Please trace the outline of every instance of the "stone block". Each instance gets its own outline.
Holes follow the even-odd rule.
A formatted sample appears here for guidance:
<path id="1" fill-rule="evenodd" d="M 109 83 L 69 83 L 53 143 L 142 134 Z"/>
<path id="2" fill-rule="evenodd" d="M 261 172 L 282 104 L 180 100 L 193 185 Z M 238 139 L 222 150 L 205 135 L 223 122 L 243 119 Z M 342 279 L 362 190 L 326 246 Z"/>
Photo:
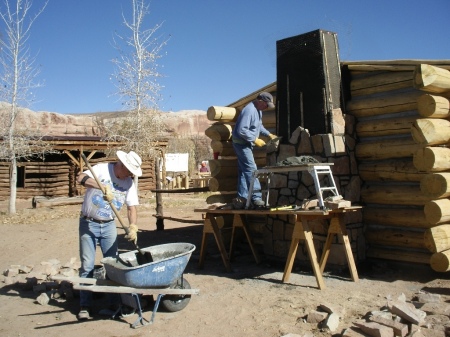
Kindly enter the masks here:
<path id="1" fill-rule="evenodd" d="M 332 333 L 333 332 L 337 331 L 339 324 L 339 315 L 335 313 L 330 313 L 324 323 L 323 328 L 329 329 Z"/>
<path id="2" fill-rule="evenodd" d="M 399 322 L 396 322 L 391 319 L 389 319 L 377 316 L 371 316 L 369 319 L 370 321 L 381 324 L 388 327 L 392 328 L 394 331 L 395 336 L 399 336 L 403 337 L 407 335 L 408 333 L 408 326 Z"/>
<path id="3" fill-rule="evenodd" d="M 354 324 L 359 328 L 365 333 L 371 336 L 376 337 L 394 337 L 394 332 L 392 328 L 373 322 L 355 322 Z"/>
<path id="4" fill-rule="evenodd" d="M 328 314 L 329 313 L 317 311 L 315 310 L 311 310 L 313 311 L 309 312 L 307 317 L 306 322 L 309 323 L 317 324 L 321 322 L 327 318 Z"/>

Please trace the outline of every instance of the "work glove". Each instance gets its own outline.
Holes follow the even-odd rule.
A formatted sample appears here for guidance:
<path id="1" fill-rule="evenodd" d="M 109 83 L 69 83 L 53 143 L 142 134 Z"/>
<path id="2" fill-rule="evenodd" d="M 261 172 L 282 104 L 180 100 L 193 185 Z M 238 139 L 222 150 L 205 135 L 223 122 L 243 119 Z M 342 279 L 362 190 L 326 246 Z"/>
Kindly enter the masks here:
<path id="1" fill-rule="evenodd" d="M 114 199 L 114 195 L 111 189 L 111 186 L 109 185 L 105 185 L 104 188 L 104 194 L 103 199 L 109 202 L 110 202 Z"/>
<path id="2" fill-rule="evenodd" d="M 255 145 L 258 147 L 262 147 L 263 146 L 267 144 L 264 142 L 265 141 L 259 138 L 258 137 L 255 141 Z"/>
<path id="3" fill-rule="evenodd" d="M 137 233 L 138 229 L 137 225 L 133 224 L 130 224 L 128 228 L 128 234 L 124 237 L 129 241 L 133 241 L 135 245 L 137 242 Z"/>
<path id="4" fill-rule="evenodd" d="M 271 140 L 277 138 L 278 136 L 273 134 L 269 134 L 268 136 Z"/>

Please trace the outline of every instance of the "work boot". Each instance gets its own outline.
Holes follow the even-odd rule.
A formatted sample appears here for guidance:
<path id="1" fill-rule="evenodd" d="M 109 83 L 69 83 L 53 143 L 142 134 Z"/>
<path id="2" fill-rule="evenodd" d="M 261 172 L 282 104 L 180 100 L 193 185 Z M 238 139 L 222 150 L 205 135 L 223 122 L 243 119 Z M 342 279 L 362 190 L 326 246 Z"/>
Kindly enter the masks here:
<path id="1" fill-rule="evenodd" d="M 265 202 L 263 200 L 259 199 L 256 199 L 252 201 L 253 208 L 256 209 L 261 209 L 265 207 Z"/>
<path id="2" fill-rule="evenodd" d="M 79 312 L 77 316 L 77 319 L 80 320 L 86 320 L 90 318 L 90 308 L 88 307 L 81 307 Z"/>
<path id="3" fill-rule="evenodd" d="M 244 209 L 247 201 L 245 198 L 239 197 L 237 197 L 232 200 L 233 209 L 239 210 Z"/>

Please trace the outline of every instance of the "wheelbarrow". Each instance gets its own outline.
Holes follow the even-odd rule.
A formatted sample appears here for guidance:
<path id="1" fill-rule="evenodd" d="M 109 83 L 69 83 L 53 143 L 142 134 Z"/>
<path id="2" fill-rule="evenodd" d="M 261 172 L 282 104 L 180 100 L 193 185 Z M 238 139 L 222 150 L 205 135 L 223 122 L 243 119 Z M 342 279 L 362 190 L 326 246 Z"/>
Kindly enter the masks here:
<path id="1" fill-rule="evenodd" d="M 165 309 L 170 312 L 175 312 L 184 309 L 190 301 L 191 295 L 199 293 L 199 289 L 191 289 L 190 283 L 182 276 L 192 253 L 196 249 L 195 245 L 188 243 L 173 243 L 147 247 L 140 250 L 151 252 L 154 262 L 138 265 L 136 258 L 136 250 L 120 254 L 116 257 L 108 257 L 101 260 L 106 272 L 106 280 L 90 278 L 53 276 L 54 280 L 73 282 L 73 289 L 86 291 L 121 294 L 122 301 L 137 310 L 138 318 L 130 327 L 137 328 L 153 323 L 157 311 L 160 304 Z M 144 319 L 140 302 L 140 295 L 157 295 L 156 300 L 150 320 Z M 116 312 L 112 313 L 112 319 L 122 311 L 122 306 Z M 134 300 L 134 306 L 131 299 L 130 295 Z"/>

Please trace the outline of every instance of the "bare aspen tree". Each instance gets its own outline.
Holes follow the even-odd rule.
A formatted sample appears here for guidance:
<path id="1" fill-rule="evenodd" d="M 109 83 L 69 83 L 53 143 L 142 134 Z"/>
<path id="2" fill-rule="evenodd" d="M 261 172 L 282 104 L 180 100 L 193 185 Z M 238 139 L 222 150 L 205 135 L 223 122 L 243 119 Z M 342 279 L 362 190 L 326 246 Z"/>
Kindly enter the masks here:
<path id="1" fill-rule="evenodd" d="M 124 150 L 135 150 L 145 157 L 155 157 L 155 142 L 164 128 L 158 108 L 161 86 L 158 80 L 163 76 L 158 72 L 159 66 L 158 61 L 162 56 L 162 49 L 167 43 L 167 39 L 160 43 L 160 37 L 155 34 L 162 25 L 158 24 L 152 28 L 146 29 L 144 20 L 150 12 L 145 0 L 131 0 L 132 6 L 131 18 L 127 19 L 123 13 L 123 25 L 127 28 L 129 35 L 124 36 L 117 34 L 114 43 L 119 55 L 113 62 L 115 66 L 113 77 L 117 90 L 116 94 L 124 107 L 129 113 L 126 119 L 119 120 L 113 125 L 106 126 L 107 139 L 125 142 Z"/>
<path id="2" fill-rule="evenodd" d="M 16 119 L 21 111 L 21 107 L 26 107 L 30 105 L 33 99 L 33 90 L 41 85 L 34 82 L 39 72 L 39 68 L 34 65 L 35 58 L 31 57 L 27 43 L 30 37 L 31 28 L 36 19 L 44 10 L 47 5 L 47 1 L 36 11 L 32 12 L 32 0 L 5 0 L 0 10 L 0 23 L 4 26 L 2 30 L 4 35 L 0 36 L 0 45 L 1 49 L 0 58 L 0 78 L 1 82 L 0 89 L 1 100 L 7 102 L 7 117 L 2 122 L 0 130 L 4 145 L 0 153 L 0 159 L 7 160 L 11 163 L 10 170 L 10 188 L 9 213 L 16 213 L 17 179 L 17 159 L 26 157 L 45 152 L 44 148 L 39 146 L 39 140 L 27 130 L 16 124 Z M 34 144 L 29 144 L 32 139 Z"/>

